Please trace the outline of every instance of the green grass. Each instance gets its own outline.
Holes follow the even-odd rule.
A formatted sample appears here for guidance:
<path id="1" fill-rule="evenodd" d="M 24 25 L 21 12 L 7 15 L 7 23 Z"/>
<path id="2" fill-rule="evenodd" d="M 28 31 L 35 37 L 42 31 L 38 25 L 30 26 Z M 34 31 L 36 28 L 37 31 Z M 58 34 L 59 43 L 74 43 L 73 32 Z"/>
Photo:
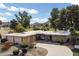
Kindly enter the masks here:
<path id="1" fill-rule="evenodd" d="M 74 49 L 72 50 L 73 52 L 73 56 L 79 56 L 79 49 Z"/>

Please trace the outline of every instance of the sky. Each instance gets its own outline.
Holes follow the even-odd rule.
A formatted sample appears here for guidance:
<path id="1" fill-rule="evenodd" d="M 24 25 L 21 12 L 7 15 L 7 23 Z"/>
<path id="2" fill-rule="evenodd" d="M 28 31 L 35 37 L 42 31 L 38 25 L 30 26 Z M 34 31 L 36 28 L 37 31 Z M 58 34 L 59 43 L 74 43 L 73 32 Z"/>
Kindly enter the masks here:
<path id="1" fill-rule="evenodd" d="M 15 19 L 15 16 L 13 15 L 18 14 L 19 10 L 20 12 L 24 11 L 27 11 L 29 15 L 31 15 L 32 16 L 31 23 L 33 23 L 37 22 L 42 23 L 48 21 L 49 16 L 50 18 L 50 13 L 53 8 L 56 8 L 61 9 L 71 5 L 72 4 L 66 3 L 6 3 L 2 4 L 1 2 L 0 7 L 0 20 L 4 21 L 2 22 L 7 22 L 13 19 Z"/>

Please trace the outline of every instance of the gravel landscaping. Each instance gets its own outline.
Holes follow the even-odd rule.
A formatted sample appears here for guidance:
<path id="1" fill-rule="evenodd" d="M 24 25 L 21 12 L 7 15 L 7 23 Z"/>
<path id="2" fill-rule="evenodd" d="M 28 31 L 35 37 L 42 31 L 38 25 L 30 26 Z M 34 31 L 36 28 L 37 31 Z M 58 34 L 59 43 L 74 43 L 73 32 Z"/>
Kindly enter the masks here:
<path id="1" fill-rule="evenodd" d="M 8 49 L 8 50 L 4 52 L 0 52 L 0 56 L 5 56 L 12 55 L 12 52 L 17 49 L 19 49 L 17 47 L 13 46 L 12 47 Z"/>
<path id="2" fill-rule="evenodd" d="M 27 52 L 26 55 L 27 56 L 43 56 L 47 55 L 48 52 L 45 48 L 39 47 L 35 48 L 34 48 Z"/>
<path id="3" fill-rule="evenodd" d="M 73 52 L 66 46 L 64 46 L 52 44 L 39 43 L 35 46 L 37 46 L 37 48 L 33 48 L 27 51 L 28 52 L 24 55 L 27 56 L 73 56 Z M 13 46 L 12 47 L 8 49 L 8 50 L 4 52 L 0 52 L 0 56 L 7 56 L 12 55 L 12 52 L 17 49 L 19 49 L 17 47 Z"/>
<path id="4" fill-rule="evenodd" d="M 36 47 L 36 48 L 29 49 L 25 55 L 25 56 L 44 56 L 47 55 L 48 51 L 44 48 L 43 47 Z M 15 46 L 13 46 L 6 51 L 4 51 L 4 52 L 0 51 L 0 56 L 13 56 L 13 51 L 16 50 L 19 48 Z M 20 53 L 23 52 L 19 49 L 20 50 Z M 20 56 L 19 54 L 18 56 Z M 0 46 L 1 47 L 1 46 Z M 0 49 L 1 49 L 1 48 Z"/>

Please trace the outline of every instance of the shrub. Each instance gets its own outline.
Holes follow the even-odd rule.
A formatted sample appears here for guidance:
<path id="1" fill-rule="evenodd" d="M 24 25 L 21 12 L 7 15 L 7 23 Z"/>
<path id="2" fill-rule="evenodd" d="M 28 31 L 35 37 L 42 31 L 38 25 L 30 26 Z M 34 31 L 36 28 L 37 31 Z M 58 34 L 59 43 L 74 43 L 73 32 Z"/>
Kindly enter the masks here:
<path id="1" fill-rule="evenodd" d="M 32 46 L 31 44 L 29 47 L 30 49 L 34 47 Z"/>
<path id="2" fill-rule="evenodd" d="M 19 50 L 14 50 L 13 53 L 13 55 L 18 55 L 19 54 Z"/>
<path id="3" fill-rule="evenodd" d="M 35 48 L 37 48 L 36 45 Z"/>
<path id="4" fill-rule="evenodd" d="M 75 35 L 75 30 L 72 26 L 70 29 L 71 35 Z"/>
<path id="5" fill-rule="evenodd" d="M 29 46 L 27 45 L 20 45 L 21 48 L 27 48 Z"/>
<path id="6" fill-rule="evenodd" d="M 22 49 L 22 53 L 27 53 L 27 49 Z"/>
<path id="7" fill-rule="evenodd" d="M 64 43 L 62 39 L 60 43 L 62 46 Z"/>
<path id="8" fill-rule="evenodd" d="M 11 34 L 9 33 L 14 33 L 14 31 L 10 31 L 7 33 Z"/>
<path id="9" fill-rule="evenodd" d="M 1 43 L 5 43 L 7 40 L 8 39 L 1 39 Z"/>
<path id="10" fill-rule="evenodd" d="M 25 30 L 25 28 L 19 23 L 20 24 L 16 25 L 15 29 L 17 33 L 18 32 L 24 32 Z"/>

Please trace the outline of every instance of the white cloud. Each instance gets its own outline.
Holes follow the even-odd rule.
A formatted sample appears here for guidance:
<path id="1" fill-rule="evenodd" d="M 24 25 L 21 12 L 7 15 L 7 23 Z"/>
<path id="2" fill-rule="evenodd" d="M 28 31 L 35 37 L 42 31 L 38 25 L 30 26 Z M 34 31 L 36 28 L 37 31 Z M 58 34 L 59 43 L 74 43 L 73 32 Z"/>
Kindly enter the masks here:
<path id="1" fill-rule="evenodd" d="M 31 14 L 38 14 L 38 11 L 34 9 L 29 9 L 28 13 Z"/>
<path id="2" fill-rule="evenodd" d="M 8 12 L 4 13 L 7 15 L 5 16 L 11 16 L 12 14 Z"/>
<path id="3" fill-rule="evenodd" d="M 0 13 L 0 16 L 12 16 L 12 14 L 8 12 L 4 13 Z"/>
<path id="4" fill-rule="evenodd" d="M 9 11 L 19 11 L 18 8 L 17 8 L 14 6 L 6 6 L 6 5 L 1 3 L 0 5 L 0 9 L 3 9 Z"/>
<path id="5" fill-rule="evenodd" d="M 3 17 L 0 17 L 0 20 L 3 22 L 7 22 L 7 18 Z"/>
<path id="6" fill-rule="evenodd" d="M 36 22 L 40 23 L 44 23 L 45 22 L 49 20 L 46 18 L 41 18 L 43 19 L 39 18 L 34 18 L 32 19 L 31 20 L 31 24 Z"/>
<path id="7" fill-rule="evenodd" d="M 28 12 L 30 14 L 38 14 L 39 11 L 35 9 L 31 9 L 20 7 L 19 8 L 14 6 L 7 6 L 3 4 L 0 4 L 0 9 L 2 9 L 13 12 L 22 11 L 20 12 L 24 11 Z"/>
<path id="8" fill-rule="evenodd" d="M 20 10 L 18 11 L 26 11 L 30 10 L 22 7 L 18 9 Z"/>
<path id="9" fill-rule="evenodd" d="M 38 14 L 38 10 L 34 9 L 30 9 L 24 8 L 19 8 L 19 11 L 22 11 L 20 12 L 24 11 L 28 12 L 30 14 Z"/>
<path id="10" fill-rule="evenodd" d="M 19 11 L 18 8 L 15 7 L 15 6 L 11 6 L 6 9 L 9 11 Z"/>
<path id="11" fill-rule="evenodd" d="M 6 9 L 7 7 L 3 4 L 1 2 L 0 7 L 0 9 Z"/>
<path id="12" fill-rule="evenodd" d="M 71 4 L 75 5 L 79 5 L 79 4 L 78 0 L 72 0 Z"/>

